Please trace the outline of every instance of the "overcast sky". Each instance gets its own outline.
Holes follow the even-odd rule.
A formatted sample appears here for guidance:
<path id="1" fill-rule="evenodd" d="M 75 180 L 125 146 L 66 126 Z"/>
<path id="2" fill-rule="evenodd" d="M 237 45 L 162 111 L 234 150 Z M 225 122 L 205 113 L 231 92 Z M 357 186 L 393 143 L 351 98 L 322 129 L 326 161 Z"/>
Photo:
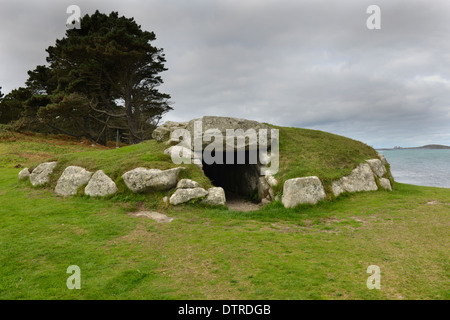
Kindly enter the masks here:
<path id="1" fill-rule="evenodd" d="M 185 121 L 205 115 L 232 116 L 267 122 L 273 124 L 318 129 L 350 137 L 375 147 L 414 146 L 434 143 L 450 145 L 450 0 L 296 0 L 227 0 L 208 1 L 134 0 L 80 1 L 42 0 L 38 1 L 2 0 L 0 7 L 0 85 L 4 94 L 24 84 L 28 71 L 45 62 L 46 48 L 65 35 L 66 9 L 71 4 L 79 5 L 82 15 L 91 14 L 97 9 L 104 13 L 115 11 L 127 17 L 134 17 L 144 30 L 154 31 L 158 39 L 152 44 L 164 49 L 169 70 L 162 74 L 165 83 L 160 90 L 171 95 L 174 109 L 165 116 L 164 120 Z M 366 27 L 367 7 L 374 4 L 381 8 L 381 30 L 370 30 Z"/>

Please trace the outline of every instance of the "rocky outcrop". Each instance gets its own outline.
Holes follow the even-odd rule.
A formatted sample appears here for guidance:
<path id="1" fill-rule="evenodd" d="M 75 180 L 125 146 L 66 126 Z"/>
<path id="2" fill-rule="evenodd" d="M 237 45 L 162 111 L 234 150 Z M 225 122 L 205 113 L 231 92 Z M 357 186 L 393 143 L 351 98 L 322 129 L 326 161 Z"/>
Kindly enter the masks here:
<path id="1" fill-rule="evenodd" d="M 183 203 L 185 203 L 193 199 L 196 199 L 205 197 L 208 193 L 209 192 L 202 188 L 191 188 L 187 189 L 177 189 L 174 194 L 170 197 L 169 202 L 169 203 L 173 205 L 177 205 Z"/>
<path id="2" fill-rule="evenodd" d="M 81 167 L 77 166 L 70 166 L 65 169 L 63 173 L 58 180 L 55 189 L 56 193 L 63 196 L 67 196 L 76 194 L 78 188 L 83 185 L 87 183 L 90 179 L 92 175 L 92 172 L 90 172 Z"/>
<path id="3" fill-rule="evenodd" d="M 385 178 L 380 178 L 379 181 L 381 187 L 387 190 L 388 190 L 392 191 L 392 187 L 389 179 Z"/>
<path id="4" fill-rule="evenodd" d="M 18 176 L 19 180 L 24 180 L 29 178 L 30 176 L 29 168 L 25 168 L 19 172 Z"/>
<path id="5" fill-rule="evenodd" d="M 118 189 L 114 181 L 109 177 L 101 170 L 97 170 L 94 174 L 89 181 L 89 182 L 85 189 L 85 194 L 91 196 L 97 196 L 102 197 L 114 194 L 118 191 Z"/>
<path id="6" fill-rule="evenodd" d="M 319 201 L 325 199 L 326 195 L 322 184 L 319 178 L 315 176 L 306 177 L 290 179 L 285 181 L 283 189 L 282 204 L 287 208 L 292 208 L 300 204 L 315 204 Z"/>
<path id="7" fill-rule="evenodd" d="M 387 171 L 381 160 L 377 159 L 373 159 L 369 160 L 366 160 L 366 161 L 370 166 L 374 174 L 379 177 L 382 177 Z"/>
<path id="8" fill-rule="evenodd" d="M 332 183 L 332 189 L 333 193 L 336 197 L 342 193 L 345 192 L 374 191 L 378 189 L 375 180 L 374 175 L 369 164 L 363 163 L 356 168 L 352 171 L 350 175 L 344 177 Z"/>
<path id="9" fill-rule="evenodd" d="M 179 189 L 195 188 L 200 187 L 199 183 L 193 180 L 189 179 L 181 179 L 177 184 L 176 188 Z"/>
<path id="10" fill-rule="evenodd" d="M 55 167 L 56 167 L 57 163 L 56 161 L 52 162 L 46 162 L 39 165 L 31 172 L 30 177 L 30 181 L 33 186 L 40 186 L 45 184 L 49 182 L 50 175 L 52 174 Z"/>
<path id="11" fill-rule="evenodd" d="M 151 191 L 152 190 L 167 190 L 172 188 L 176 186 L 178 180 L 178 176 L 180 172 L 185 169 L 183 167 L 179 167 L 166 170 L 152 169 L 148 169 L 140 167 L 129 171 L 122 175 L 123 180 L 128 188 L 135 193 Z"/>
<path id="12" fill-rule="evenodd" d="M 225 205 L 226 201 L 225 192 L 223 188 L 219 187 L 213 187 L 208 189 L 208 193 L 206 197 L 202 201 L 202 203 L 210 205 L 216 205 L 214 206 L 221 205 Z"/>

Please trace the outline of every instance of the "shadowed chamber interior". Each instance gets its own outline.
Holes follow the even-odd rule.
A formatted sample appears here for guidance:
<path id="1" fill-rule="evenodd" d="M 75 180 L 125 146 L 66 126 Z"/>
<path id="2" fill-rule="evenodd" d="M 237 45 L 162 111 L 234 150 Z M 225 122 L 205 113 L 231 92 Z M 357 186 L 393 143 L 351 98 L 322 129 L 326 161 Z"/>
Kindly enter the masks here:
<path id="1" fill-rule="evenodd" d="M 259 165 L 249 163 L 249 152 L 245 151 L 245 163 L 241 164 L 237 164 L 237 152 L 233 152 L 229 153 L 225 152 L 221 152 L 223 159 L 223 164 L 208 164 L 203 160 L 203 170 L 205 174 L 212 182 L 214 186 L 221 187 L 225 190 L 227 199 L 231 197 L 238 197 L 245 198 L 252 195 L 257 192 L 259 175 Z M 234 163 L 232 164 L 226 163 L 227 155 L 234 158 Z M 212 152 L 212 157 L 221 156 L 216 152 Z"/>

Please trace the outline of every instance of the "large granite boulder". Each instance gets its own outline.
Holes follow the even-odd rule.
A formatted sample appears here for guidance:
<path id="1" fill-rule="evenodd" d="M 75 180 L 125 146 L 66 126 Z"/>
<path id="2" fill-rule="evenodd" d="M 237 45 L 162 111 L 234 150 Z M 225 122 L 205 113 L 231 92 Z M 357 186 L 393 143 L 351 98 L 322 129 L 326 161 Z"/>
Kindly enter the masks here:
<path id="1" fill-rule="evenodd" d="M 154 130 L 152 134 L 152 137 L 159 142 L 165 141 L 170 139 L 171 135 L 171 131 L 172 132 L 176 129 L 182 128 L 185 129 L 188 123 L 184 122 L 180 122 L 166 121 L 165 123 Z"/>
<path id="2" fill-rule="evenodd" d="M 185 168 L 179 167 L 166 170 L 152 169 L 148 169 L 140 167 L 129 171 L 122 175 L 123 180 L 128 188 L 135 193 L 141 192 L 145 192 L 153 190 L 167 190 L 172 188 L 176 186 L 177 184 L 179 173 Z"/>
<path id="3" fill-rule="evenodd" d="M 374 191 L 378 189 L 373 173 L 369 164 L 363 163 L 356 168 L 352 171 L 350 175 L 344 177 L 332 183 L 332 191 L 336 197 L 342 193 L 345 192 Z"/>
<path id="4" fill-rule="evenodd" d="M 287 208 L 292 208 L 300 204 L 315 204 L 319 201 L 325 199 L 326 195 L 322 184 L 319 178 L 315 176 L 306 177 L 290 179 L 285 181 L 283 189 L 282 204 Z"/>
<path id="5" fill-rule="evenodd" d="M 85 184 L 91 179 L 92 173 L 79 166 L 70 166 L 65 169 L 63 173 L 58 180 L 55 188 L 55 192 L 60 195 L 64 196 L 75 195 L 79 187 Z"/>
<path id="6" fill-rule="evenodd" d="M 221 187 L 213 187 L 208 189 L 208 193 L 206 197 L 202 200 L 202 203 L 212 205 L 225 205 L 226 201 L 225 192 L 223 188 Z"/>
<path id="7" fill-rule="evenodd" d="M 30 176 L 29 168 L 25 168 L 19 172 L 18 176 L 19 180 L 24 180 L 29 178 Z"/>
<path id="8" fill-rule="evenodd" d="M 379 177 L 382 177 L 387 171 L 385 167 L 380 159 L 373 159 L 369 160 L 366 160 L 366 161 L 370 166 L 375 175 Z"/>
<path id="9" fill-rule="evenodd" d="M 205 197 L 208 193 L 209 192 L 202 188 L 191 188 L 187 189 L 177 189 L 174 194 L 170 197 L 169 202 L 169 203 L 173 205 L 177 205 L 183 203 L 185 203 L 193 199 L 201 198 Z"/>
<path id="10" fill-rule="evenodd" d="M 109 177 L 101 170 L 97 170 L 94 174 L 89 181 L 89 182 L 85 189 L 85 194 L 91 196 L 98 196 L 102 197 L 114 194 L 118 191 L 118 189 L 114 181 Z"/>
<path id="11" fill-rule="evenodd" d="M 256 136 L 256 144 L 252 145 L 253 147 L 257 148 L 259 144 L 259 129 L 267 129 L 267 146 L 269 149 L 271 144 L 270 135 L 270 127 L 262 123 L 256 121 L 236 118 L 228 117 L 204 116 L 203 118 L 191 120 L 187 125 L 187 129 L 190 133 L 192 141 L 192 149 L 194 146 L 194 139 L 195 121 L 201 121 L 202 127 L 202 131 L 197 133 L 197 137 L 203 137 L 206 131 L 209 131 L 209 133 L 216 132 L 221 134 L 223 138 L 222 150 L 226 150 L 226 142 L 227 130 L 233 130 L 235 137 L 245 137 L 245 132 L 250 129 L 255 130 Z M 212 140 L 202 138 L 202 149 L 203 149 L 210 144 Z M 248 149 L 251 143 L 249 139 L 245 139 L 245 148 Z M 230 149 L 236 149 L 236 142 L 234 142 Z M 243 134 L 240 134 L 237 130 L 242 129 Z M 218 147 L 216 151 L 221 150 Z M 212 133 L 211 136 L 215 136 Z"/>
<path id="12" fill-rule="evenodd" d="M 52 174 L 55 167 L 56 167 L 57 163 L 56 161 L 52 162 L 49 162 L 43 163 L 39 165 L 31 172 L 30 177 L 30 181 L 33 186 L 40 186 L 45 184 L 49 182 L 50 175 Z"/>

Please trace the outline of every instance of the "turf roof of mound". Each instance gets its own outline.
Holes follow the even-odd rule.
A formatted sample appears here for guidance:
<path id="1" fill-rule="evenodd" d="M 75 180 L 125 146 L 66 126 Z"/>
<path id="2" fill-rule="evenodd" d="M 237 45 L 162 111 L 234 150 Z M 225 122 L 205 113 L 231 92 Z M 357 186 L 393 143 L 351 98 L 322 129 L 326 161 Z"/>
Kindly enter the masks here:
<path id="1" fill-rule="evenodd" d="M 310 176 L 318 176 L 322 181 L 326 190 L 331 192 L 331 182 L 350 173 L 358 164 L 370 159 L 377 158 L 377 152 L 371 147 L 361 142 L 341 136 L 321 131 L 306 129 L 271 126 L 279 130 L 280 135 L 280 166 L 279 171 L 275 176 L 280 183 L 275 189 L 275 193 L 280 193 L 285 180 L 292 178 Z M 58 165 L 52 177 L 51 185 L 55 185 L 57 179 L 65 168 L 70 165 L 78 165 L 92 171 L 101 169 L 117 183 L 120 191 L 126 192 L 121 176 L 125 172 L 138 167 L 156 168 L 161 170 L 177 167 L 171 160 L 170 156 L 164 154 L 163 151 L 168 147 L 163 143 L 159 143 L 154 140 L 150 140 L 138 144 L 115 149 L 75 152 L 58 156 Z M 210 180 L 204 175 L 203 171 L 194 165 L 181 164 L 187 169 L 181 173 L 180 178 L 189 178 L 199 182 L 202 187 L 207 188 L 212 186 Z"/>

